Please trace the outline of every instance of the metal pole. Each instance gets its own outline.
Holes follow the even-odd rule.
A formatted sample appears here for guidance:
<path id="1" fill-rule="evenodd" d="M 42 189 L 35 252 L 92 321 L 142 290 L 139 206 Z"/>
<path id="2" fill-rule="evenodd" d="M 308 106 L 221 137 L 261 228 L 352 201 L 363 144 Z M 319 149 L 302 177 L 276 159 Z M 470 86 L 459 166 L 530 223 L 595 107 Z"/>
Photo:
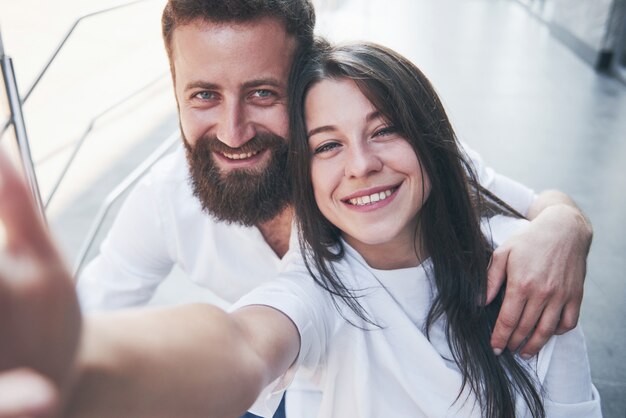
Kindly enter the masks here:
<path id="1" fill-rule="evenodd" d="M 32 158 L 22 111 L 21 102 L 17 85 L 13 66 L 11 58 L 5 54 L 0 30 L 0 65 L 2 72 L 10 110 L 12 122 L 26 177 L 36 202 L 40 214 L 45 223 L 46 219 Z"/>

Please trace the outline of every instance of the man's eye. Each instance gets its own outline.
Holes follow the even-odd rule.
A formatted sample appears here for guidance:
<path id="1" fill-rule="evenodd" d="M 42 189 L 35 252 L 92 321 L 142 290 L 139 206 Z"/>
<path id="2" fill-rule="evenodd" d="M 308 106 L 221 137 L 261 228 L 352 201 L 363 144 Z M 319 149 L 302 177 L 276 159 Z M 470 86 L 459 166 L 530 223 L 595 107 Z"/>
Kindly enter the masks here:
<path id="1" fill-rule="evenodd" d="M 274 92 L 273 92 L 270 90 L 262 89 L 258 89 L 260 90 L 256 90 L 253 92 L 253 96 L 264 99 L 265 98 L 269 98 L 274 96 Z"/>
<path id="2" fill-rule="evenodd" d="M 328 152 L 341 146 L 339 144 L 335 142 L 329 142 L 324 144 L 323 144 L 314 149 L 314 154 L 319 154 L 323 153 Z"/>
<path id="3" fill-rule="evenodd" d="M 207 91 L 202 91 L 200 92 L 195 94 L 194 97 L 199 99 L 202 100 L 210 100 L 214 98 L 215 96 L 215 94 L 211 92 Z"/>

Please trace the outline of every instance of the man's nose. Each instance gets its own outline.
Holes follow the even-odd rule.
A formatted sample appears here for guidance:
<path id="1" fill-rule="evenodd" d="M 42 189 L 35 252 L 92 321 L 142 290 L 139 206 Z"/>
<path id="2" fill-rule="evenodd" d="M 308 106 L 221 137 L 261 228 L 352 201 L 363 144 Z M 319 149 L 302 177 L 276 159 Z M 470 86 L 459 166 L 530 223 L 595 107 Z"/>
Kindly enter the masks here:
<path id="1" fill-rule="evenodd" d="M 248 117 L 247 113 L 243 104 L 236 102 L 231 103 L 225 103 L 218 122 L 217 136 L 220 141 L 232 148 L 239 148 L 255 136 L 254 128 Z"/>
<path id="2" fill-rule="evenodd" d="M 347 160 L 345 164 L 345 172 L 346 176 L 360 178 L 381 170 L 383 167 L 383 163 L 376 151 L 371 148 L 368 144 L 358 144 L 360 145 L 351 146 L 350 151 L 347 155 Z"/>

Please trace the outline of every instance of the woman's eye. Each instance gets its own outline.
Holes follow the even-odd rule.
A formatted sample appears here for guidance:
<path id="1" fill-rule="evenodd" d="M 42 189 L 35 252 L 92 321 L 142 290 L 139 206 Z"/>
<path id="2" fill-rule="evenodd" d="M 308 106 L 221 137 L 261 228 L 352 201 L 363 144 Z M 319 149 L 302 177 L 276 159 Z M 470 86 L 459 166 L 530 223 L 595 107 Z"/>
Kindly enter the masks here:
<path id="1" fill-rule="evenodd" d="M 386 135 L 396 134 L 397 132 L 396 128 L 392 126 L 386 126 L 374 132 L 373 137 L 388 136 Z"/>
<path id="2" fill-rule="evenodd" d="M 332 150 L 340 146 L 341 145 L 335 142 L 329 142 L 324 144 L 323 144 L 314 149 L 314 154 L 319 154 L 327 152 Z"/>

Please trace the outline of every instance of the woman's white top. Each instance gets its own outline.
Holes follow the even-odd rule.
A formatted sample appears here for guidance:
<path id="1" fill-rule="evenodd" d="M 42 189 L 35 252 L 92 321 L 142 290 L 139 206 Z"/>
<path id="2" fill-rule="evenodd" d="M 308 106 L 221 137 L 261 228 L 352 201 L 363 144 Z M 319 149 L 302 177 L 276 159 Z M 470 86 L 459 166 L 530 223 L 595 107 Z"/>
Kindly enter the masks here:
<path id="1" fill-rule="evenodd" d="M 318 417 L 374 418 L 390 416 L 405 417 L 481 417 L 481 412 L 467 389 L 457 400 L 461 386 L 461 375 L 452 358 L 444 332 L 445 320 L 439 320 L 430 331 L 430 339 L 426 338 L 424 330 L 425 319 L 436 292 L 431 272 L 432 268 L 429 260 L 414 268 L 383 271 L 371 268 L 357 252 L 344 242 L 346 250 L 344 258 L 335 264 L 336 271 L 348 288 L 359 289 L 360 302 L 364 309 L 381 328 L 374 327 L 357 316 L 339 299 L 336 307 L 328 293 L 313 281 L 304 265 L 300 252 L 293 247 L 286 257 L 284 267 L 278 279 L 256 289 L 234 305 L 233 309 L 251 305 L 267 305 L 282 312 L 292 320 L 300 333 L 301 345 L 298 358 L 287 372 L 262 393 L 251 412 L 270 417 L 295 371 L 308 373 L 323 393 Z M 569 333 L 551 338 L 537 356 L 525 362 L 544 390 L 544 404 L 548 417 L 601 417 L 599 396 L 591 381 L 584 337 L 579 327 Z M 497 217 L 490 222 L 494 241 L 499 242 L 524 221 Z M 525 405 L 520 399 L 517 406 L 520 418 L 529 415 Z"/>

